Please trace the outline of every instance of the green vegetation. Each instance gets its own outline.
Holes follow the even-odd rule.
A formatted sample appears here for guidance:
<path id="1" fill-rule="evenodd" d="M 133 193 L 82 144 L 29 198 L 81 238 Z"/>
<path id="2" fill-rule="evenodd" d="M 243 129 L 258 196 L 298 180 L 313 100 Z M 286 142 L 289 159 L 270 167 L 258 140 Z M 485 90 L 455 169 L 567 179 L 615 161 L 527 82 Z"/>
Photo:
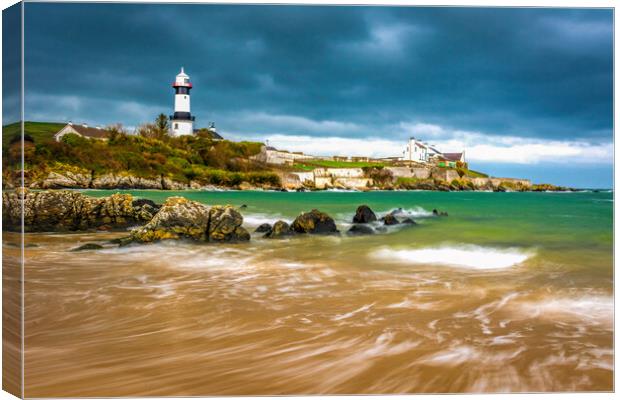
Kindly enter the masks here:
<path id="1" fill-rule="evenodd" d="M 155 124 L 147 124 L 138 129 L 138 135 L 129 135 L 119 126 L 107 127 L 108 140 L 96 140 L 70 134 L 64 136 L 60 142 L 54 141 L 53 136 L 65 124 L 29 122 L 25 122 L 25 134 L 27 138 L 24 144 L 25 169 L 32 178 L 41 177 L 56 169 L 81 171 L 93 174 L 129 174 L 150 179 L 164 177 L 181 182 L 195 181 L 200 183 L 233 186 L 245 181 L 254 184 L 279 185 L 279 176 L 259 164 L 252 162 L 249 157 L 259 153 L 262 143 L 252 142 L 233 142 L 225 140 L 215 141 L 207 134 L 199 133 L 193 136 L 171 137 L 162 133 L 166 128 L 163 120 L 159 117 Z M 8 173 L 14 172 L 19 168 L 21 148 L 19 123 L 3 127 L 3 168 Z"/>
<path id="2" fill-rule="evenodd" d="M 488 178 L 488 174 L 468 169 L 467 171 L 466 169 L 466 173 L 465 175 L 469 177 L 475 178 L 479 177 L 484 178 Z"/>
<path id="3" fill-rule="evenodd" d="M 471 170 L 464 166 L 460 166 L 462 167 L 457 167 L 456 170 L 460 177 L 462 177 L 466 176 L 472 178 L 488 178 L 488 175 L 477 171 Z M 452 169 L 454 168 L 449 168 Z"/>
<path id="4" fill-rule="evenodd" d="M 42 143 L 53 140 L 53 135 L 59 131 L 66 124 L 62 123 L 34 122 L 26 121 L 24 124 L 24 133 L 38 143 Z M 18 122 L 4 126 L 3 127 L 3 147 L 21 136 L 21 124 Z"/>

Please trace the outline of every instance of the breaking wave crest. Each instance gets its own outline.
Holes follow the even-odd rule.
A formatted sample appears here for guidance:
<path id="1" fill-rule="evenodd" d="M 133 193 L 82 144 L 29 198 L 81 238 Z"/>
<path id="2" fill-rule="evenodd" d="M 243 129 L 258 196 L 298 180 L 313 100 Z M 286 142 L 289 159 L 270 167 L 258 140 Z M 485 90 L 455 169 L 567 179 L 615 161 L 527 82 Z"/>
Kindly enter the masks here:
<path id="1" fill-rule="evenodd" d="M 371 257 L 409 264 L 432 264 L 483 270 L 488 269 L 500 269 L 512 267 L 522 263 L 532 256 L 532 252 L 514 248 L 502 249 L 470 245 L 461 245 L 457 246 L 446 246 L 401 250 L 396 250 L 388 248 L 382 248 L 371 254 Z"/>
<path id="2" fill-rule="evenodd" d="M 388 210 L 387 211 L 379 212 L 378 215 L 383 215 L 391 213 L 398 217 L 422 218 L 427 217 L 432 217 L 433 215 L 432 211 L 427 210 L 419 206 L 417 206 L 412 208 L 406 209 L 401 208 Z"/>

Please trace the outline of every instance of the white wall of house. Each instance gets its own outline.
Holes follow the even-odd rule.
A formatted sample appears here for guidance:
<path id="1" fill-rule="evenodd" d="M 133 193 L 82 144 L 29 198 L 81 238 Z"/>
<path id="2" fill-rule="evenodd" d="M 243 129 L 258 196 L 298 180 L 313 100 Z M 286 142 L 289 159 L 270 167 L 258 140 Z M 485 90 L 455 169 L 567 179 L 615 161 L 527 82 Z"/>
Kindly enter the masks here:
<path id="1" fill-rule="evenodd" d="M 63 136 L 67 134 L 75 134 L 79 136 L 83 136 L 80 134 L 74 129 L 73 128 L 71 124 L 68 124 L 53 136 L 57 142 L 60 142 Z"/>
<path id="2" fill-rule="evenodd" d="M 421 142 L 412 137 L 408 141 L 406 149 L 404 153 L 404 160 L 409 161 L 413 161 L 423 163 L 425 163 L 429 161 L 427 146 L 426 146 Z"/>

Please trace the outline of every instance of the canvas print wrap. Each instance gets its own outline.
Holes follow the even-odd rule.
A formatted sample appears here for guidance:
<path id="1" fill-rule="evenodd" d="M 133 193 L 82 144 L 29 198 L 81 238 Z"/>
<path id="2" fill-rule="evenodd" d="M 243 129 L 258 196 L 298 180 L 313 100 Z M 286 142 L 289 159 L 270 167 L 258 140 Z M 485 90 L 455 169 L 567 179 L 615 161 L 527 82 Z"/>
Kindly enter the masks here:
<path id="1" fill-rule="evenodd" d="M 513 8 L 81 3 L 24 2 L 3 10 L 3 389 L 19 397 L 74 397 L 567 392 L 611 392 L 613 388 L 613 9 Z"/>

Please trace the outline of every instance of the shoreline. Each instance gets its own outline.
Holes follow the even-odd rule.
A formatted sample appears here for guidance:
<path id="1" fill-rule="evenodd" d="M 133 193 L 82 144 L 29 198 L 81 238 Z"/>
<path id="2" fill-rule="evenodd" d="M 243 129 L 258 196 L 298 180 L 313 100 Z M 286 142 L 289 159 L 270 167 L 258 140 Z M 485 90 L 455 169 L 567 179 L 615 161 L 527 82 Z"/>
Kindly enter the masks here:
<path id="1" fill-rule="evenodd" d="M 290 193 L 310 193 L 319 192 L 342 193 L 395 192 L 448 192 L 493 193 L 614 193 L 614 188 L 574 188 L 559 190 L 484 190 L 450 190 L 428 189 L 394 189 L 370 188 L 366 190 L 353 189 L 338 189 L 334 188 L 320 189 L 306 189 L 302 190 L 281 188 L 277 189 L 251 188 L 245 189 L 226 187 L 184 188 L 166 189 L 152 188 L 130 187 L 95 188 L 75 187 L 33 188 L 25 187 L 31 191 L 61 190 L 78 191 L 142 191 L 165 192 L 265 192 L 275 193 L 277 192 Z M 2 192 L 7 192 L 19 189 L 22 187 L 2 188 Z"/>

